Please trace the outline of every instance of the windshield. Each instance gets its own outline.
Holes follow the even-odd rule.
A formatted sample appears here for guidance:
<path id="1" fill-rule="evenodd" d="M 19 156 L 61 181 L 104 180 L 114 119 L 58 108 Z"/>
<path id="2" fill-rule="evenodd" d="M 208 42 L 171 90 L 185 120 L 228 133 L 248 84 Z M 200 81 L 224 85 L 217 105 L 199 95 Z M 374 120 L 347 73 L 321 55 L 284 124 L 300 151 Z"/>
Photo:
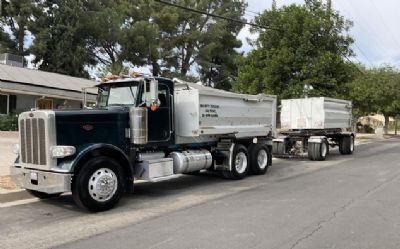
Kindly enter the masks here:
<path id="1" fill-rule="evenodd" d="M 114 106 L 123 105 L 135 105 L 136 101 L 138 86 L 131 86 L 133 85 L 125 86 L 118 85 L 116 86 L 106 86 L 99 88 L 98 105 L 98 107 Z"/>

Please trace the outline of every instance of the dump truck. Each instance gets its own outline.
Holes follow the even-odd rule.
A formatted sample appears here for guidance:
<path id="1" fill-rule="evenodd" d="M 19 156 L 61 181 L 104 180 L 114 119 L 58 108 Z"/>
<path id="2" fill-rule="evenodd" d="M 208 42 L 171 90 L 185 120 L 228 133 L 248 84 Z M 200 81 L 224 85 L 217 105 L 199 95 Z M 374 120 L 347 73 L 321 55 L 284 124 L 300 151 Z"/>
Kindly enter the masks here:
<path id="1" fill-rule="evenodd" d="M 280 137 L 273 139 L 273 154 L 277 157 L 292 157 L 308 155 L 309 160 L 324 161 L 329 153 L 329 148 L 339 147 L 340 154 L 352 154 L 354 150 L 354 145 L 355 133 L 353 128 L 352 107 L 351 101 L 322 97 L 309 97 L 311 98 L 291 99 L 282 100 L 280 116 L 281 126 Z"/>
<path id="2" fill-rule="evenodd" d="M 33 110 L 19 114 L 19 145 L 16 150 L 18 156 L 11 168 L 12 178 L 16 184 L 40 198 L 49 198 L 65 192 L 72 192 L 72 196 L 77 205 L 92 211 L 102 211 L 110 209 L 115 206 L 125 192 L 133 192 L 135 179 L 153 182 L 171 179 L 184 174 L 207 170 L 218 171 L 227 179 L 242 179 L 248 174 L 265 174 L 272 161 L 272 140 L 275 135 L 276 111 L 276 96 L 238 94 L 176 79 L 157 78 L 143 75 L 114 76 L 97 85 L 98 91 L 96 107 L 77 110 Z"/>

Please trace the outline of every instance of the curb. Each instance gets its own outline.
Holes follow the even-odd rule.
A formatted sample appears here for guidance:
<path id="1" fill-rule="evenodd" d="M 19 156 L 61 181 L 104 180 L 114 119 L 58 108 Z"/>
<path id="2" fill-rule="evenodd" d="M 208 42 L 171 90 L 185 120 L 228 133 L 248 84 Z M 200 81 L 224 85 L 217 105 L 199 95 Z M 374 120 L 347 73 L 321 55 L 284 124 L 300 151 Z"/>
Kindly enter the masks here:
<path id="1" fill-rule="evenodd" d="M 1 188 L 0 186 L 0 196 L 5 194 L 16 193 L 26 191 L 23 189 L 9 189 Z"/>

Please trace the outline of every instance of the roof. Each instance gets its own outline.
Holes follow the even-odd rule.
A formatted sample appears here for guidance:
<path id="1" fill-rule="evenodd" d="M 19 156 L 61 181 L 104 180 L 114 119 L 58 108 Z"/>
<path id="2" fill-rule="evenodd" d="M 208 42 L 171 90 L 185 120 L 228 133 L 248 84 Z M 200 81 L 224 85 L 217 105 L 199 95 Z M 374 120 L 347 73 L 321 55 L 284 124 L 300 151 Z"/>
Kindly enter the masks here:
<path id="1" fill-rule="evenodd" d="M 66 90 L 73 91 L 82 92 L 82 88 L 95 86 L 96 82 L 91 80 L 54 73 L 37 70 L 11 66 L 7 65 L 0 64 L 0 81 L 5 81 L 26 84 L 31 84 L 35 85 Z"/>
<path id="2" fill-rule="evenodd" d="M 83 88 L 92 88 L 87 90 L 87 92 L 94 96 L 98 92 L 93 88 L 97 83 L 91 80 L 54 73 L 46 72 L 38 70 L 23 68 L 0 64 L 0 90 L 32 95 L 43 95 L 58 98 L 81 100 L 83 95 L 82 94 Z M 94 99 L 92 96 L 90 99 Z"/>

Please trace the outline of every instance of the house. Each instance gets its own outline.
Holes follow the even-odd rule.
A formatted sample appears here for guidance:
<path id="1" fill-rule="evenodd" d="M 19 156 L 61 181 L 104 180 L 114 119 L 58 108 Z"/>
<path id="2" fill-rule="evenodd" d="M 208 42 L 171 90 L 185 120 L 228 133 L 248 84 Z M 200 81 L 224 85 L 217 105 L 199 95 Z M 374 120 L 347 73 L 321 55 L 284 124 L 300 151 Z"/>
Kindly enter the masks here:
<path id="1" fill-rule="evenodd" d="M 10 65 L 9 61 L 5 61 L 4 64 L 0 64 L 0 115 L 14 113 L 18 113 L 29 110 L 33 108 L 44 109 L 51 109 L 82 108 L 82 101 L 84 97 L 83 91 L 87 91 L 87 101 L 94 102 L 96 98 L 96 89 L 92 87 L 98 84 L 94 81 L 81 78 L 73 77 L 55 73 L 51 73 L 38 70 L 24 68 L 19 66 L 15 66 Z"/>

